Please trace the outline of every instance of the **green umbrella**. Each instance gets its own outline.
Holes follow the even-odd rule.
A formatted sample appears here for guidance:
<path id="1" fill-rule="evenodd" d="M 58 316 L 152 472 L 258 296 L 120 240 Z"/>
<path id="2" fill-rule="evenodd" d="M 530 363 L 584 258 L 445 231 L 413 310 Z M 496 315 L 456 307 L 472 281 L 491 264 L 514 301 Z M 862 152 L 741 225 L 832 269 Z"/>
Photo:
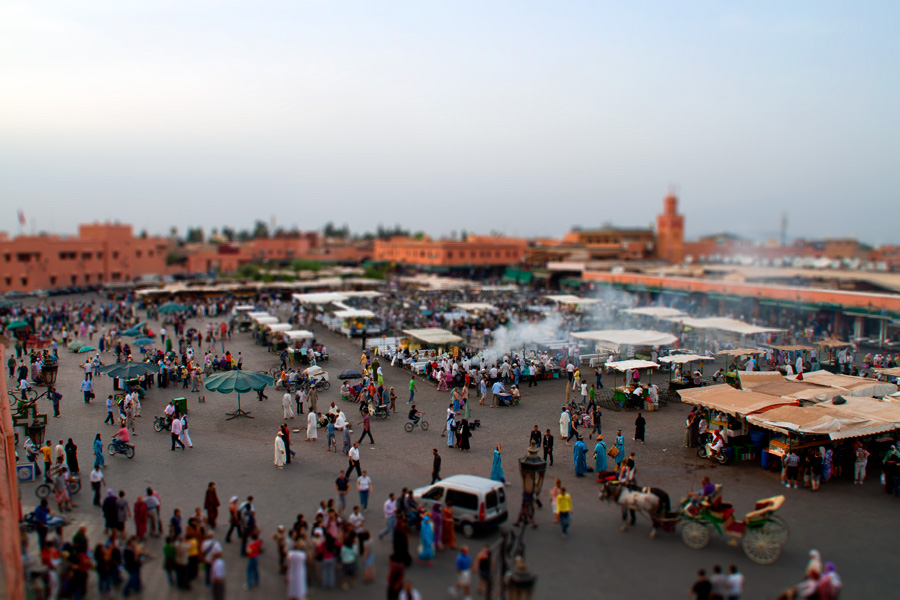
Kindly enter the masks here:
<path id="1" fill-rule="evenodd" d="M 98 373 L 107 375 L 112 378 L 116 378 L 129 379 L 151 373 L 158 373 L 158 366 L 154 364 L 143 362 L 123 362 L 101 367 L 98 371 Z"/>
<path id="2" fill-rule="evenodd" d="M 175 302 L 168 302 L 158 307 L 158 312 L 162 314 L 169 314 L 178 313 L 187 310 L 185 306 L 179 303 Z"/>
<path id="3" fill-rule="evenodd" d="M 140 328 L 133 328 L 123 331 L 122 334 L 124 336 L 132 337 L 136 337 L 142 335 L 143 335 L 143 333 Z"/>
<path id="4" fill-rule="evenodd" d="M 141 346 L 149 345 L 154 343 L 154 340 L 150 338 L 146 337 L 142 337 L 140 338 L 136 339 L 132 342 L 136 345 Z"/>
<path id="5" fill-rule="evenodd" d="M 22 320 L 11 321 L 7 326 L 7 330 L 12 330 L 21 328 L 25 327 L 29 327 L 29 322 Z"/>
<path id="6" fill-rule="evenodd" d="M 95 351 L 96 349 L 95 347 L 88 345 L 83 345 L 79 350 L 78 348 L 78 353 L 85 353 Z"/>
<path id="7" fill-rule="evenodd" d="M 264 374 L 238 370 L 232 370 L 212 375 L 208 377 L 204 385 L 207 390 L 223 393 L 238 392 L 239 410 L 229 414 L 229 420 L 240 417 L 252 418 L 247 411 L 241 410 L 240 394 L 252 391 L 259 391 L 270 385 L 274 385 L 274 378 Z"/>
<path id="8" fill-rule="evenodd" d="M 79 340 L 74 340 L 67 345 L 67 348 L 72 351 L 75 352 L 79 351 L 84 345 L 85 347 L 85 343 Z"/>

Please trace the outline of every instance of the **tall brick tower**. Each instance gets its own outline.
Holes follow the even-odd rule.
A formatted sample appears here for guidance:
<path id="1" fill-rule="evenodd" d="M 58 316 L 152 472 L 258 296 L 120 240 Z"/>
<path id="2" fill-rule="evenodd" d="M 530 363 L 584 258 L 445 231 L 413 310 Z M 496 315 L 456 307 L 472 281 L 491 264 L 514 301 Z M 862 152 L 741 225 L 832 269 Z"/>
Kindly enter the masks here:
<path id="1" fill-rule="evenodd" d="M 672 191 L 664 199 L 664 208 L 663 213 L 657 216 L 657 257 L 670 263 L 681 263 L 684 257 L 684 216 L 678 213 L 677 209 L 678 199 Z"/>

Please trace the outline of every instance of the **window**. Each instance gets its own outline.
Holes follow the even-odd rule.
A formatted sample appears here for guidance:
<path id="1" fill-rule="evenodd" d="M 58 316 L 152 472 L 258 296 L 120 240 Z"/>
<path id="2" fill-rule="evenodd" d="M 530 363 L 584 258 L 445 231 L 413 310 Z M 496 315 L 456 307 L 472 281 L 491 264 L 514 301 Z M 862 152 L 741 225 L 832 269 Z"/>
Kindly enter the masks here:
<path id="1" fill-rule="evenodd" d="M 136 250 L 135 254 L 136 258 L 141 258 L 142 256 L 142 251 L 140 250 Z"/>
<path id="2" fill-rule="evenodd" d="M 22 286 L 26 286 L 28 285 L 28 281 L 27 277 L 22 277 L 21 280 L 21 284 Z"/>
<path id="3" fill-rule="evenodd" d="M 51 286 L 55 286 L 57 281 L 57 277 L 55 276 L 50 276 L 49 278 L 49 282 Z"/>
<path id="4" fill-rule="evenodd" d="M 491 509 L 496 507 L 498 503 L 498 497 L 496 491 L 492 491 L 487 494 L 486 499 L 486 508 Z"/>
<path id="5" fill-rule="evenodd" d="M 103 253 L 101 252 L 97 252 L 96 255 L 98 260 L 102 259 L 103 257 Z"/>
<path id="6" fill-rule="evenodd" d="M 77 275 L 71 275 L 70 278 L 71 284 L 74 285 L 77 283 Z"/>
<path id="7" fill-rule="evenodd" d="M 112 258 L 115 259 L 113 260 L 118 259 L 119 255 L 120 254 L 116 251 L 115 251 L 113 252 L 112 253 Z"/>
<path id="8" fill-rule="evenodd" d="M 30 262 L 32 255 L 29 253 L 17 253 L 16 258 L 17 262 L 23 262 L 25 263 Z"/>
<path id="9" fill-rule="evenodd" d="M 443 495 L 444 488 L 437 486 L 422 495 L 423 499 L 434 500 L 440 500 Z"/>
<path id="10" fill-rule="evenodd" d="M 81 259 L 82 261 L 91 260 L 92 256 L 92 253 L 88 252 L 83 252 L 81 255 Z"/>
<path id="11" fill-rule="evenodd" d="M 10 262 L 11 260 L 11 254 L 7 253 L 4 256 L 6 262 Z"/>
<path id="12" fill-rule="evenodd" d="M 121 277 L 121 273 L 117 272 L 113 272 L 112 274 L 111 272 L 111 277 L 112 281 L 119 281 Z"/>
<path id="13" fill-rule="evenodd" d="M 456 490 L 448 489 L 446 496 L 446 501 L 455 507 L 474 511 L 478 510 L 478 498 L 473 494 Z"/>
<path id="14" fill-rule="evenodd" d="M 10 286 L 12 283 L 12 278 L 10 277 L 5 277 L 5 284 L 6 286 Z"/>

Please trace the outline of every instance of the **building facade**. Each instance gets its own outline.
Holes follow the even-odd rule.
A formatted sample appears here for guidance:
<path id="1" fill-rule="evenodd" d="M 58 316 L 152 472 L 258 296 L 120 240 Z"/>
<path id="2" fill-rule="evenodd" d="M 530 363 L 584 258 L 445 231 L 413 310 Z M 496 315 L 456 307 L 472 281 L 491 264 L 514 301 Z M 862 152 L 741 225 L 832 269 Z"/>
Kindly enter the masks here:
<path id="1" fill-rule="evenodd" d="M 113 282 L 124 282 L 150 275 L 164 275 L 166 271 L 166 259 L 169 240 L 156 237 L 135 237 L 131 225 L 115 223 L 80 224 L 77 236 L 39 235 L 22 235 L 11 238 L 5 234 L 0 235 L 0 292 L 14 291 L 29 292 L 41 289 L 50 289 L 75 286 L 90 286 Z"/>
<path id="2" fill-rule="evenodd" d="M 678 200 L 674 193 L 669 193 L 664 199 L 664 208 L 663 213 L 657 216 L 657 226 L 656 239 L 657 257 L 667 262 L 677 264 L 682 262 L 685 256 L 684 233 L 684 216 L 678 213 Z"/>
<path id="3" fill-rule="evenodd" d="M 429 267 L 481 267 L 502 266 L 520 263 L 524 258 L 527 242 L 522 239 L 486 236 L 469 236 L 465 241 L 447 240 L 433 240 L 429 238 L 416 239 L 407 237 L 395 237 L 388 240 L 376 240 L 374 244 L 374 260 L 410 266 Z"/>

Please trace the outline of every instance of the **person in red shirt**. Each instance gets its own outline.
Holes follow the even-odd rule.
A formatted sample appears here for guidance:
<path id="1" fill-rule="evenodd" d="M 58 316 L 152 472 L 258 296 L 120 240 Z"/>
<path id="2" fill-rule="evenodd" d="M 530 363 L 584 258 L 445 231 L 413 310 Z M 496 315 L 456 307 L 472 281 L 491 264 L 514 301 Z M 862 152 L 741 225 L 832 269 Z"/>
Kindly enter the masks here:
<path id="1" fill-rule="evenodd" d="M 259 585 L 258 558 L 262 551 L 262 543 L 257 533 L 253 532 L 250 537 L 250 540 L 246 548 L 246 555 L 248 559 L 247 568 L 247 579 L 244 588 L 248 590 Z"/>
<path id="2" fill-rule="evenodd" d="M 116 445 L 117 449 L 124 449 L 125 445 L 130 441 L 130 434 L 128 428 L 124 425 L 113 437 L 113 441 Z"/>

